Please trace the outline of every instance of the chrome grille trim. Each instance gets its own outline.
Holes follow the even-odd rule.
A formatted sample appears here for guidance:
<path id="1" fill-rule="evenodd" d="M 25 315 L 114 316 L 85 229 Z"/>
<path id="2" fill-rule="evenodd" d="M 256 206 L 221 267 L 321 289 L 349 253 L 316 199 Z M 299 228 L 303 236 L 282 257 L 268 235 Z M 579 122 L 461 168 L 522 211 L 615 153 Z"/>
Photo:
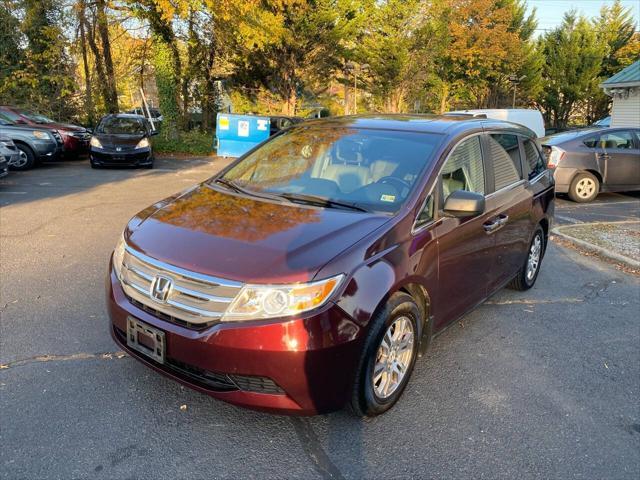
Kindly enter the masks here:
<path id="1" fill-rule="evenodd" d="M 159 261 L 126 246 L 121 271 L 121 283 L 126 295 L 137 302 L 181 322 L 197 327 L 201 327 L 221 318 L 228 306 L 236 296 L 242 287 L 242 283 L 232 281 L 194 272 Z M 159 301 L 152 296 L 151 290 L 158 275 L 171 279 L 172 287 L 164 301 Z"/>

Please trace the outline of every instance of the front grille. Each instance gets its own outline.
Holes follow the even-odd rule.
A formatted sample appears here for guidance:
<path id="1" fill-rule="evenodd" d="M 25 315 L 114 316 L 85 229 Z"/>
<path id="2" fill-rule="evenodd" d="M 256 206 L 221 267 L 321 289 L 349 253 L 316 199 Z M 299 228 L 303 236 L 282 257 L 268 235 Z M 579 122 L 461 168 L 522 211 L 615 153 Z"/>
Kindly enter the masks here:
<path id="1" fill-rule="evenodd" d="M 121 280 L 124 291 L 129 298 L 141 305 L 150 309 L 152 314 L 172 323 L 179 323 L 190 328 L 202 328 L 210 325 L 220 319 L 241 288 L 242 284 L 185 270 L 156 260 L 126 247 L 121 272 Z M 172 281 L 165 299 L 157 301 L 152 295 L 152 286 L 159 276 Z M 161 318 L 159 313 L 166 316 Z"/>
<path id="2" fill-rule="evenodd" d="M 265 377 L 249 376 L 233 375 L 228 375 L 241 390 L 260 393 L 277 394 L 284 394 L 284 392 L 272 379 Z"/>
<path id="3" fill-rule="evenodd" d="M 230 380 L 229 376 L 212 372 L 172 359 L 167 359 L 166 365 L 177 373 L 196 383 L 200 384 L 218 391 L 229 391 L 238 390 L 238 387 Z"/>

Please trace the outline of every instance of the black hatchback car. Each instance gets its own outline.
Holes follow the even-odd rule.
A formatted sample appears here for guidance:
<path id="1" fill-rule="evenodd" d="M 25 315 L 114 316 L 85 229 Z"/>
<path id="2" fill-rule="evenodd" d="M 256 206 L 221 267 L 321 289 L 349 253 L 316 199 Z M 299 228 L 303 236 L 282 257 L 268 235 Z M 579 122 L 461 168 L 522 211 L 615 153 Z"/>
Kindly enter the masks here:
<path id="1" fill-rule="evenodd" d="M 150 138 L 157 133 L 151 127 L 147 119 L 139 115 L 125 114 L 111 114 L 102 118 L 95 130 L 90 142 L 90 162 L 93 169 L 105 166 L 136 166 L 148 168 L 153 168 L 154 158 Z"/>

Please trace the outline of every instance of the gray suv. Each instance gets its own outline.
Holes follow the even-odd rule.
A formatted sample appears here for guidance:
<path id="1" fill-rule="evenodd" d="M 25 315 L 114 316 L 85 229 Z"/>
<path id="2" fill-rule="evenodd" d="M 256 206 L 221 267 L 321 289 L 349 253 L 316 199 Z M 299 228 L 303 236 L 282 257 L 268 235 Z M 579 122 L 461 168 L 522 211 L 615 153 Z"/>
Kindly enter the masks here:
<path id="1" fill-rule="evenodd" d="M 18 159 L 10 164 L 11 169 L 16 170 L 27 170 L 33 167 L 36 163 L 46 160 L 54 160 L 60 157 L 63 149 L 63 145 L 62 138 L 58 132 L 41 128 L 15 124 L 4 117 L 0 116 L 0 135 L 11 139 L 20 152 Z"/>
<path id="2" fill-rule="evenodd" d="M 571 199 L 577 202 L 589 202 L 596 198 L 599 192 L 633 191 L 640 190 L 640 128 L 591 128 L 560 133 L 542 140 L 542 148 L 549 168 L 553 169 L 557 193 L 567 193 Z"/>

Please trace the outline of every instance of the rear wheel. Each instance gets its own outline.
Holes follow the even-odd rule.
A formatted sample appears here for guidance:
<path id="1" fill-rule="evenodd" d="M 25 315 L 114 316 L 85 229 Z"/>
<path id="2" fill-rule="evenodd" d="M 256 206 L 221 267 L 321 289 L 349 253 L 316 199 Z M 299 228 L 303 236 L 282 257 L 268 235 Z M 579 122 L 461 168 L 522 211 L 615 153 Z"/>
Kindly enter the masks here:
<path id="1" fill-rule="evenodd" d="M 351 406 L 354 413 L 359 416 L 373 416 L 383 413 L 392 407 L 400 397 L 408 381 L 414 367 L 418 350 L 419 325 L 421 320 L 420 310 L 411 296 L 405 293 L 399 292 L 392 296 L 384 307 L 374 315 L 364 348 L 352 393 Z"/>
<path id="2" fill-rule="evenodd" d="M 10 166 L 11 169 L 19 171 L 22 171 L 30 169 L 35 165 L 35 155 L 30 147 L 24 144 L 16 143 L 16 147 L 20 150 L 20 155 L 17 161 L 13 162 Z"/>
<path id="3" fill-rule="evenodd" d="M 588 172 L 583 172 L 576 175 L 571 184 L 569 190 L 569 196 L 573 201 L 583 203 L 589 202 L 595 199 L 599 192 L 600 186 L 599 180 L 592 174 Z"/>
<path id="4" fill-rule="evenodd" d="M 509 288 L 522 291 L 530 289 L 534 285 L 538 275 L 545 247 L 545 240 L 542 228 L 538 226 L 531 241 L 526 259 L 524 265 L 518 274 L 509 285 Z"/>

